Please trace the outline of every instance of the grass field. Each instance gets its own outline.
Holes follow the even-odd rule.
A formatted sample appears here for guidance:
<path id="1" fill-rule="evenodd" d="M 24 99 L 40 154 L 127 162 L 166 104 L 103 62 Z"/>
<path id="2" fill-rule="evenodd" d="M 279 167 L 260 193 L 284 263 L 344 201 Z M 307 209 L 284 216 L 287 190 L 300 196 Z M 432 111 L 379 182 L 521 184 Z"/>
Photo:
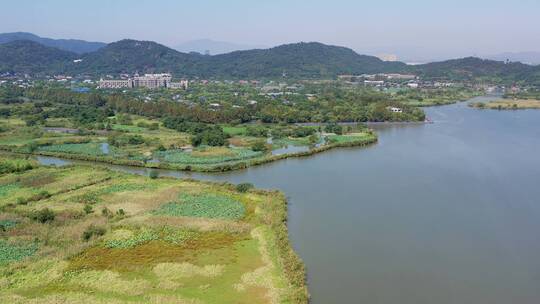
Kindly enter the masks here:
<path id="1" fill-rule="evenodd" d="M 191 152 L 186 152 L 179 150 L 175 150 L 160 152 L 156 152 L 155 156 L 161 161 L 169 163 L 176 163 L 189 165 L 194 164 L 217 164 L 234 161 L 249 159 L 262 156 L 264 153 L 252 151 L 252 150 L 241 148 L 207 147 L 204 147 L 195 149 Z"/>
<path id="2" fill-rule="evenodd" d="M 41 167 L 34 164 L 24 170 L 3 174 L 0 179 L 0 303 L 308 303 L 303 266 L 290 247 L 285 226 L 286 208 L 285 198 L 281 193 L 252 190 L 242 193 L 236 191 L 234 185 L 199 182 L 190 180 L 156 179 L 114 172 L 95 166 Z M 16 161 L 4 157 L 1 161 Z M 33 199 L 19 200 L 33 195 Z"/>
<path id="3" fill-rule="evenodd" d="M 365 139 L 368 139 L 374 135 L 367 133 L 350 133 L 352 134 L 340 135 L 329 135 L 328 138 L 329 142 L 334 143 L 353 143 L 351 142 L 361 141 Z"/>
<path id="4" fill-rule="evenodd" d="M 529 109 L 540 109 L 540 100 L 526 99 L 517 100 L 513 99 L 503 99 L 501 100 L 497 100 L 485 103 L 474 103 L 468 104 L 472 107 L 479 108 L 491 109 L 506 110 Z"/>

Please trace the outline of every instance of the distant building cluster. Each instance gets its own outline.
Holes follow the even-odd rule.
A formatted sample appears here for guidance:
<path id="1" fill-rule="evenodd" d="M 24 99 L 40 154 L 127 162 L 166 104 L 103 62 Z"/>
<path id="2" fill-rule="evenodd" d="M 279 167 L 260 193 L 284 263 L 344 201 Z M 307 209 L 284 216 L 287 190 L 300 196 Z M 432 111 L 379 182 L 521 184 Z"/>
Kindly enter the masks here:
<path id="1" fill-rule="evenodd" d="M 183 89 L 188 89 L 188 80 L 182 80 L 178 82 L 172 82 L 172 75 L 167 73 L 163 73 L 161 74 L 146 74 L 143 76 L 136 76 L 132 78 L 116 80 L 104 80 L 102 78 L 99 82 L 99 88 L 104 89 L 110 89 L 133 88 L 142 88 L 155 89 L 160 88 Z"/>

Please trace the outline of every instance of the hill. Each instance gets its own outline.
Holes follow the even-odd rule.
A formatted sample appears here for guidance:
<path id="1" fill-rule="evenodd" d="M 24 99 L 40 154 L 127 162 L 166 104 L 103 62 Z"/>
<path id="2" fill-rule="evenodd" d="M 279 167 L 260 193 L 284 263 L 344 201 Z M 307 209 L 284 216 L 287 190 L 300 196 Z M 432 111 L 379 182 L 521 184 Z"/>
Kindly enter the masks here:
<path id="1" fill-rule="evenodd" d="M 514 62 L 521 62 L 527 64 L 536 65 L 540 65 L 540 52 L 507 52 L 493 55 L 482 56 L 488 59 L 500 61 L 504 61 L 508 60 Z"/>
<path id="2" fill-rule="evenodd" d="M 67 72 L 68 67 L 77 56 L 77 54 L 55 48 L 45 46 L 35 42 L 26 40 L 18 40 L 3 44 L 0 44 L 0 71 L 5 72 L 36 74 L 47 74 L 50 72 L 57 74 Z"/>
<path id="3" fill-rule="evenodd" d="M 314 42 L 302 43 L 289 44 L 262 50 L 239 51 L 210 57 L 210 75 L 217 75 L 222 77 L 226 75 L 243 78 L 264 77 L 280 77 L 284 75 L 293 78 L 332 78 L 340 74 L 357 74 L 382 72 L 403 69 L 407 65 L 397 62 L 385 62 L 376 57 L 356 54 L 353 50 L 344 47 L 332 46 Z"/>
<path id="4" fill-rule="evenodd" d="M 250 45 L 238 44 L 229 42 L 221 41 L 217 41 L 209 39 L 198 39 L 184 42 L 173 47 L 175 50 L 186 53 L 195 52 L 202 54 L 204 54 L 208 51 L 210 55 L 215 55 L 224 54 L 236 51 L 243 50 L 259 49 L 268 47 L 257 45 Z"/>
<path id="5" fill-rule="evenodd" d="M 70 39 L 54 39 L 41 37 L 31 33 L 21 32 L 16 32 L 14 33 L 4 33 L 0 34 L 0 44 L 21 40 L 28 40 L 36 42 L 46 46 L 53 47 L 63 50 L 73 52 L 79 54 L 87 53 L 95 51 L 102 47 L 103 47 L 107 44 L 100 42 L 90 42 L 82 40 Z"/>
<path id="6" fill-rule="evenodd" d="M 257 78 L 264 77 L 275 78 L 280 77 L 284 74 L 292 78 L 331 78 L 337 75 L 350 73 L 355 74 L 391 71 L 405 68 L 406 64 L 385 62 L 375 57 L 360 55 L 349 49 L 342 47 L 330 46 L 319 43 L 301 43 L 285 45 L 269 49 L 261 50 L 235 51 L 231 53 L 213 56 L 205 56 L 194 53 L 185 54 L 154 42 L 130 40 L 123 40 L 109 45 L 99 50 L 83 56 L 83 62 L 77 65 L 75 71 L 80 73 L 95 74 L 109 74 L 141 72 L 171 72 L 179 76 L 213 78 Z"/>
<path id="7" fill-rule="evenodd" d="M 152 41 L 123 40 L 109 44 L 95 51 L 81 55 L 45 46 L 35 42 L 18 40 L 0 45 L 0 72 L 47 74 L 69 73 L 73 75 L 82 74 L 98 77 L 109 74 L 168 72 L 173 73 L 176 77 L 227 78 L 231 79 L 268 78 L 280 78 L 284 76 L 295 79 L 330 79 L 342 74 L 367 74 L 392 72 L 417 74 L 427 79 L 444 79 L 454 81 L 481 80 L 503 83 L 522 82 L 540 84 L 540 66 L 533 66 L 520 63 L 508 63 L 471 57 L 412 66 L 399 62 L 385 62 L 376 57 L 358 54 L 351 49 L 314 42 L 289 44 L 267 49 L 247 50 L 212 56 L 208 56 L 195 53 L 182 53 Z M 82 61 L 72 62 L 79 57 Z"/>
<path id="8" fill-rule="evenodd" d="M 409 67 L 410 71 L 426 78 L 435 79 L 439 78 L 453 80 L 475 80 L 483 79 L 493 81 L 511 82 L 518 81 L 523 81 L 540 83 L 540 66 L 534 66 L 516 62 L 507 63 L 500 61 L 489 60 L 472 57 L 466 57 L 468 58 L 456 59 L 419 65 Z"/>
<path id="9" fill-rule="evenodd" d="M 172 49 L 157 43 L 149 41 L 144 41 L 130 40 L 126 39 L 108 45 L 94 52 L 86 54 L 82 57 L 83 61 L 73 66 L 73 72 L 78 73 L 96 75 L 128 73 L 135 73 L 170 72 L 179 74 L 188 67 L 193 67 L 196 62 L 198 62 L 202 55 L 190 54 L 181 53 Z"/>

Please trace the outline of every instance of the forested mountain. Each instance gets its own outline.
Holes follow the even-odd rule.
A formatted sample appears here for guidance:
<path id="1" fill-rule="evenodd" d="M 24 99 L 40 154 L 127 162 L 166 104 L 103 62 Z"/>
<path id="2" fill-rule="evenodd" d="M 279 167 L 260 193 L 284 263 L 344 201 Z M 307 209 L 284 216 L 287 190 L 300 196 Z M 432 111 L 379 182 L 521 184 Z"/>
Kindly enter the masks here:
<path id="1" fill-rule="evenodd" d="M 240 51 L 209 57 L 211 75 L 242 77 L 248 78 L 253 77 L 278 77 L 282 75 L 293 78 L 332 78 L 340 74 L 357 74 L 382 72 L 402 69 L 407 65 L 396 62 L 385 62 L 373 56 L 360 55 L 350 49 L 343 47 L 325 45 L 321 43 L 305 43 L 288 44 L 268 49 L 259 50 Z"/>
<path id="2" fill-rule="evenodd" d="M 196 54 L 188 54 L 182 53 L 157 43 L 148 41 L 126 40 L 123 40 L 109 44 L 95 52 L 86 54 L 81 57 L 82 62 L 72 65 L 72 72 L 79 73 L 97 75 L 127 73 L 152 73 L 171 72 L 177 74 L 183 74 L 187 68 L 192 69 L 203 56 Z"/>
<path id="3" fill-rule="evenodd" d="M 413 66 L 409 66 L 400 62 L 386 62 L 372 56 L 360 55 L 348 48 L 321 44 L 317 42 L 289 44 L 267 49 L 247 50 L 212 56 L 207 56 L 196 53 L 182 53 L 157 43 L 149 41 L 122 40 L 107 45 L 96 51 L 81 55 L 49 47 L 30 41 L 15 41 L 0 45 L 0 72 L 47 74 L 57 74 L 62 73 L 91 75 L 97 77 L 109 74 L 132 73 L 170 72 L 179 77 L 219 78 L 223 79 L 276 78 L 331 79 L 341 74 L 404 73 L 412 73 L 422 76 L 426 79 L 477 80 L 506 83 L 519 81 L 540 84 L 540 66 L 533 66 L 520 63 L 508 63 L 471 57 Z M 83 61 L 74 62 L 75 57 Z"/>
<path id="4" fill-rule="evenodd" d="M 540 66 L 533 66 L 517 62 L 506 63 L 501 61 L 488 60 L 472 57 L 457 59 L 414 66 L 410 67 L 411 71 L 427 78 L 441 78 L 453 80 L 463 80 L 484 79 L 496 78 L 505 81 L 518 81 L 520 80 L 537 81 L 540 74 Z"/>
<path id="5" fill-rule="evenodd" d="M 87 53 L 95 51 L 102 47 L 106 46 L 106 43 L 98 42 L 90 42 L 82 40 L 72 39 L 54 39 L 41 37 L 31 33 L 21 32 L 17 32 L 13 33 L 0 33 L 0 44 L 6 43 L 19 40 L 28 40 L 36 42 L 46 46 L 53 47 L 63 50 L 73 52 L 79 54 Z"/>
<path id="6" fill-rule="evenodd" d="M 77 57 L 77 54 L 55 48 L 42 45 L 36 42 L 25 40 L 18 40 L 0 45 L 0 72 L 24 73 L 33 74 L 45 74 L 52 70 L 56 73 L 63 73 L 67 71 L 68 67 L 72 65 L 73 60 Z"/>

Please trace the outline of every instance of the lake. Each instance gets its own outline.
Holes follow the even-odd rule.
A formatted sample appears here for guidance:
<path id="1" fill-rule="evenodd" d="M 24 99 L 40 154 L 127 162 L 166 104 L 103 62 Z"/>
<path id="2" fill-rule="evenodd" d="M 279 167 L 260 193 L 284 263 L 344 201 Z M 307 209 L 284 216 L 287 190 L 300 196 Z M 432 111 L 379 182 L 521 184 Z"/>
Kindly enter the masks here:
<path id="1" fill-rule="evenodd" d="M 380 143 L 366 148 L 337 149 L 306 158 L 293 158 L 241 171 L 221 174 L 191 174 L 163 171 L 164 175 L 181 176 L 238 183 L 250 182 L 261 188 L 281 189 L 289 198 L 289 230 L 293 246 L 307 265 L 309 288 L 313 303 L 426 304 L 465 303 L 484 304 L 539 304 L 540 297 L 540 111 L 529 110 L 513 111 L 474 110 L 463 103 L 425 109 L 434 124 L 418 125 L 376 125 Z M 135 173 L 146 173 L 146 169 L 128 168 Z"/>

